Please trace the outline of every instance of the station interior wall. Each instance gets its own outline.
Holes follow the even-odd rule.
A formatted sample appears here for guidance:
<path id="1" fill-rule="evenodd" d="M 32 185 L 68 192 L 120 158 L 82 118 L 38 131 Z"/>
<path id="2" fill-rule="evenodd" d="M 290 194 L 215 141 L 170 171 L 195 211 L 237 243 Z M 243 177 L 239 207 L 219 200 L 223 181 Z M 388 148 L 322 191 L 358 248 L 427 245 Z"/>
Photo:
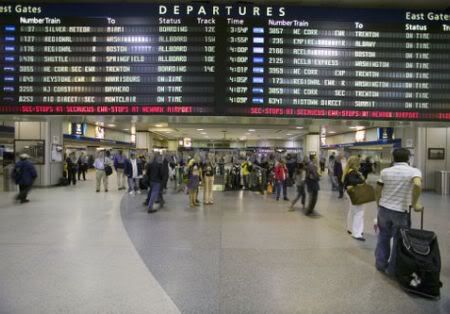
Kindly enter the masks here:
<path id="1" fill-rule="evenodd" d="M 127 132 L 115 130 L 108 128 L 104 127 L 104 138 L 110 140 L 124 142 L 131 143 L 131 134 Z M 95 130 L 96 126 L 91 124 L 87 124 L 86 132 L 87 133 L 83 135 L 86 137 L 92 138 L 96 138 L 96 132 Z M 65 122 L 63 126 L 63 130 L 64 134 L 72 134 L 72 127 L 71 122 Z"/>
<path id="2" fill-rule="evenodd" d="M 446 128 L 418 128 L 418 143 L 416 152 L 420 157 L 419 159 L 418 157 L 419 167 L 422 171 L 424 179 L 424 185 L 427 190 L 436 190 L 436 181 L 439 180 L 439 171 L 450 171 L 450 127 Z M 429 159 L 428 152 L 430 148 L 443 148 L 445 151 L 445 156 L 443 160 L 435 160 Z"/>

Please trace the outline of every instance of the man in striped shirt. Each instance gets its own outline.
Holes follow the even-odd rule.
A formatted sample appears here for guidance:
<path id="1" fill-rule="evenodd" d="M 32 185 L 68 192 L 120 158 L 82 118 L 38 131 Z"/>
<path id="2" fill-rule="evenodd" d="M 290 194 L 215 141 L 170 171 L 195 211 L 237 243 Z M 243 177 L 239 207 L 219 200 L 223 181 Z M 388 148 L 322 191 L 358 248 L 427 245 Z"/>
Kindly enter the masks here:
<path id="1" fill-rule="evenodd" d="M 411 167 L 408 163 L 410 155 L 410 151 L 404 148 L 394 149 L 393 156 L 394 162 L 393 166 L 382 170 L 377 184 L 376 193 L 376 198 L 379 208 L 377 220 L 379 230 L 378 241 L 375 253 L 376 261 L 376 268 L 380 271 L 385 272 L 389 275 L 394 275 L 395 271 L 396 249 L 395 251 L 398 230 L 402 227 L 409 227 L 408 211 L 410 206 L 416 211 L 420 211 L 424 209 L 418 202 L 421 192 L 421 173 L 418 169 Z M 394 238 L 392 250 L 391 249 L 391 238 Z"/>

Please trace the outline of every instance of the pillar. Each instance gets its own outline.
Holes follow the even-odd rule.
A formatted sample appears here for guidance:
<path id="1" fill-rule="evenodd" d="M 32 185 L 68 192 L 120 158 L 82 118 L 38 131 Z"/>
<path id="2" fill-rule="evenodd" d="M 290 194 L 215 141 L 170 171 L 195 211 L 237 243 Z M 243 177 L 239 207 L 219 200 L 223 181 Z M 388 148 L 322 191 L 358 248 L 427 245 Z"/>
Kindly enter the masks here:
<path id="1" fill-rule="evenodd" d="M 63 167 L 64 163 L 63 158 L 54 160 L 52 157 L 52 149 L 56 148 L 56 145 L 63 147 L 63 119 L 59 118 L 52 118 L 46 121 L 32 122 L 15 122 L 15 140 L 44 140 L 44 162 L 41 164 L 35 164 L 38 176 L 35 182 L 35 186 L 45 187 L 48 186 L 56 185 L 63 174 Z M 16 150 L 15 154 L 20 154 L 20 152 Z"/>
<path id="2" fill-rule="evenodd" d="M 311 153 L 315 153 L 318 159 L 320 156 L 320 135 L 318 134 L 307 134 L 305 137 L 305 156 L 309 156 Z"/>
<path id="3" fill-rule="evenodd" d="M 144 149 L 148 151 L 146 152 L 150 152 L 152 149 L 154 145 L 153 137 L 151 136 L 150 132 L 146 131 L 137 131 L 136 134 L 136 149 Z"/>

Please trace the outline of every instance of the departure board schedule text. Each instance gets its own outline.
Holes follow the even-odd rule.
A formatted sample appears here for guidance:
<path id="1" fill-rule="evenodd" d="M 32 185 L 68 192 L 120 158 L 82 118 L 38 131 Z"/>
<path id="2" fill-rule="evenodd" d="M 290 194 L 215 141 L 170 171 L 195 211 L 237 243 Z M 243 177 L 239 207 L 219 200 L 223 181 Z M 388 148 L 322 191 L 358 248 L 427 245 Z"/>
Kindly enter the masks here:
<path id="1" fill-rule="evenodd" d="M 341 9 L 338 13 L 330 9 L 305 8 L 294 6 L 261 6 L 249 4 L 218 5 L 198 3 L 194 4 L 84 4 L 0 5 L 0 114 L 151 114 L 174 115 L 245 115 L 256 116 L 404 120 L 450 120 L 450 15 L 444 12 L 400 10 L 363 10 Z"/>

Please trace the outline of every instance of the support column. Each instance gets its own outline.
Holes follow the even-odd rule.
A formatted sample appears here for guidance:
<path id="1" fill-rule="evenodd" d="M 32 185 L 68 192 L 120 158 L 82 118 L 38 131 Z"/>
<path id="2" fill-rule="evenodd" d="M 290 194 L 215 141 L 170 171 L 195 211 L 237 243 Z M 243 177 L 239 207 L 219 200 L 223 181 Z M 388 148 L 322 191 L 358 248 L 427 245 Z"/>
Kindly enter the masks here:
<path id="1" fill-rule="evenodd" d="M 318 134 L 309 134 L 305 136 L 305 156 L 309 156 L 311 153 L 315 153 L 318 160 L 320 157 L 320 135 Z"/>
<path id="2" fill-rule="evenodd" d="M 62 118 L 52 118 L 43 122 L 15 122 L 15 140 L 44 140 L 44 164 L 35 164 L 38 176 L 35 182 L 35 186 L 45 187 L 48 186 L 56 185 L 63 174 L 63 169 L 64 161 L 52 161 L 52 152 L 53 144 L 63 146 L 63 125 Z M 15 154 L 20 154 L 20 152 L 16 150 Z"/>
<path id="3" fill-rule="evenodd" d="M 137 131 L 136 134 L 136 149 L 144 149 L 148 151 L 146 152 L 150 152 L 152 149 L 154 145 L 153 137 L 151 135 L 148 131 Z"/>

